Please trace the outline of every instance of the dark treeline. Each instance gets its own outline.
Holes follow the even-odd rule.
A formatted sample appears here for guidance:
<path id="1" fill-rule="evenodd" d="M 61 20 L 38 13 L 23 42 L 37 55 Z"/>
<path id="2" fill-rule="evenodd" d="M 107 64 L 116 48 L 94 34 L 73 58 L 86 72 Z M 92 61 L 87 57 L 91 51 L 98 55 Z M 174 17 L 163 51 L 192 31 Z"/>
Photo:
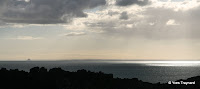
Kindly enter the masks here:
<path id="1" fill-rule="evenodd" d="M 43 67 L 39 68 L 40 67 L 35 67 L 31 69 L 30 68 L 30 72 L 22 71 L 17 70 L 19 69 L 12 70 L 8 70 L 5 68 L 1 68 L 0 73 L 0 89 L 200 89 L 200 76 L 190 78 L 183 81 L 195 81 L 196 85 L 170 85 L 166 83 L 162 84 L 158 83 L 154 84 L 142 81 L 137 79 L 138 78 L 127 79 L 113 78 L 113 74 L 105 74 L 102 72 L 92 72 L 84 70 L 79 70 L 75 72 L 73 72 L 65 71 L 60 68 L 53 68 L 49 70 Z M 183 80 L 179 80 L 177 81 L 181 81 Z"/>

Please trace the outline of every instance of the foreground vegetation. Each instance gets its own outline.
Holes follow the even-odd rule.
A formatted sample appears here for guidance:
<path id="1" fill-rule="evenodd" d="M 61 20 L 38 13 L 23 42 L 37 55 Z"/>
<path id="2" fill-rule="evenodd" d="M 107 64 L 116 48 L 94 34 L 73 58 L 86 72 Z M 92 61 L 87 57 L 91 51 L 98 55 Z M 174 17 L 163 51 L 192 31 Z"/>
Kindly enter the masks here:
<path id="1" fill-rule="evenodd" d="M 158 83 L 154 84 L 146 82 L 141 81 L 136 78 L 128 79 L 113 78 L 113 74 L 105 74 L 102 72 L 92 72 L 84 70 L 79 70 L 75 72 L 73 72 L 65 71 L 60 68 L 53 68 L 49 70 L 43 67 L 39 68 L 40 67 L 35 67 L 29 70 L 29 72 L 23 71 L 19 71 L 18 69 L 12 70 L 8 70 L 5 68 L 1 68 L 0 73 L 0 89 L 200 89 L 200 76 L 193 77 L 186 80 L 177 80 L 180 81 L 195 81 L 195 84 L 191 85 L 177 84 L 170 84 L 166 83 L 162 84 Z"/>

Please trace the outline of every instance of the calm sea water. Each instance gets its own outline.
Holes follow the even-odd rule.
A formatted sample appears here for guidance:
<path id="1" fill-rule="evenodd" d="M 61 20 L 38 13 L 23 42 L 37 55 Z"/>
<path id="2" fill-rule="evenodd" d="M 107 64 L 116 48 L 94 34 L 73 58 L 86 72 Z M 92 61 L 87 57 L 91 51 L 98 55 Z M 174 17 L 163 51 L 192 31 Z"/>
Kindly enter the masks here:
<path id="1" fill-rule="evenodd" d="M 80 69 L 84 69 L 92 71 L 97 71 L 95 72 L 101 71 L 106 73 L 110 73 L 114 74 L 114 77 L 125 78 L 137 78 L 140 80 L 147 82 L 156 83 L 158 82 L 165 83 L 169 81 L 174 81 L 180 79 L 187 79 L 187 78 L 196 76 L 200 75 L 200 62 L 197 61 L 193 62 L 179 62 L 175 61 L 169 62 L 171 61 L 166 62 L 158 61 L 8 61 L 1 61 L 0 64 L 0 68 L 5 67 L 3 68 L 12 69 L 18 69 L 22 70 L 29 71 L 30 68 L 38 66 L 41 67 L 45 67 L 49 69 L 52 68 L 56 67 L 60 67 L 65 70 L 70 71 L 75 71 Z"/>

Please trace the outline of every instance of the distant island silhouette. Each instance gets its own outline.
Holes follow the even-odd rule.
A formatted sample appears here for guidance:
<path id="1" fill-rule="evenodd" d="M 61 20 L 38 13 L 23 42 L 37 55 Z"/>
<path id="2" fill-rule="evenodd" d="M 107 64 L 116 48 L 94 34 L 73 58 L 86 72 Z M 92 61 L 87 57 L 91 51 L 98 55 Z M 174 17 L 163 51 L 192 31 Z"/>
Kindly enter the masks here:
<path id="1" fill-rule="evenodd" d="M 27 61 L 31 61 L 30 57 L 29 59 L 28 57 Z"/>
<path id="2" fill-rule="evenodd" d="M 190 82 L 195 81 L 195 84 L 188 85 L 182 84 L 154 83 L 155 84 L 152 83 L 144 82 L 135 78 L 130 79 L 126 78 L 123 79 L 119 78 L 113 78 L 113 74 L 106 74 L 100 71 L 101 72 L 93 72 L 82 69 L 83 70 L 78 70 L 75 72 L 66 71 L 60 68 L 53 68 L 49 70 L 43 67 L 33 67 L 35 68 L 31 68 L 29 72 L 23 71 L 24 70 L 12 69 L 8 70 L 5 68 L 1 68 L 0 71 L 0 89 L 200 89 L 200 76 L 192 77 L 185 80 L 180 79 L 175 82 L 187 81 Z"/>

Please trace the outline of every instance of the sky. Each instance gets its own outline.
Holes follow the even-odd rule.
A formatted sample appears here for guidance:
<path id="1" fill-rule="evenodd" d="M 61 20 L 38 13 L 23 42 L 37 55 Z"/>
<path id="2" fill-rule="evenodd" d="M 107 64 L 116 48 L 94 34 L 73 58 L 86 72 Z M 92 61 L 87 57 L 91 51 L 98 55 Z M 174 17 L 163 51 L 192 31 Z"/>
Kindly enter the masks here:
<path id="1" fill-rule="evenodd" d="M 200 58 L 200 16 L 200 0 L 0 0 L 0 60 L 26 60 L 29 58 L 33 60 L 56 60 L 79 59 L 106 59 L 135 60 L 199 60 Z"/>

